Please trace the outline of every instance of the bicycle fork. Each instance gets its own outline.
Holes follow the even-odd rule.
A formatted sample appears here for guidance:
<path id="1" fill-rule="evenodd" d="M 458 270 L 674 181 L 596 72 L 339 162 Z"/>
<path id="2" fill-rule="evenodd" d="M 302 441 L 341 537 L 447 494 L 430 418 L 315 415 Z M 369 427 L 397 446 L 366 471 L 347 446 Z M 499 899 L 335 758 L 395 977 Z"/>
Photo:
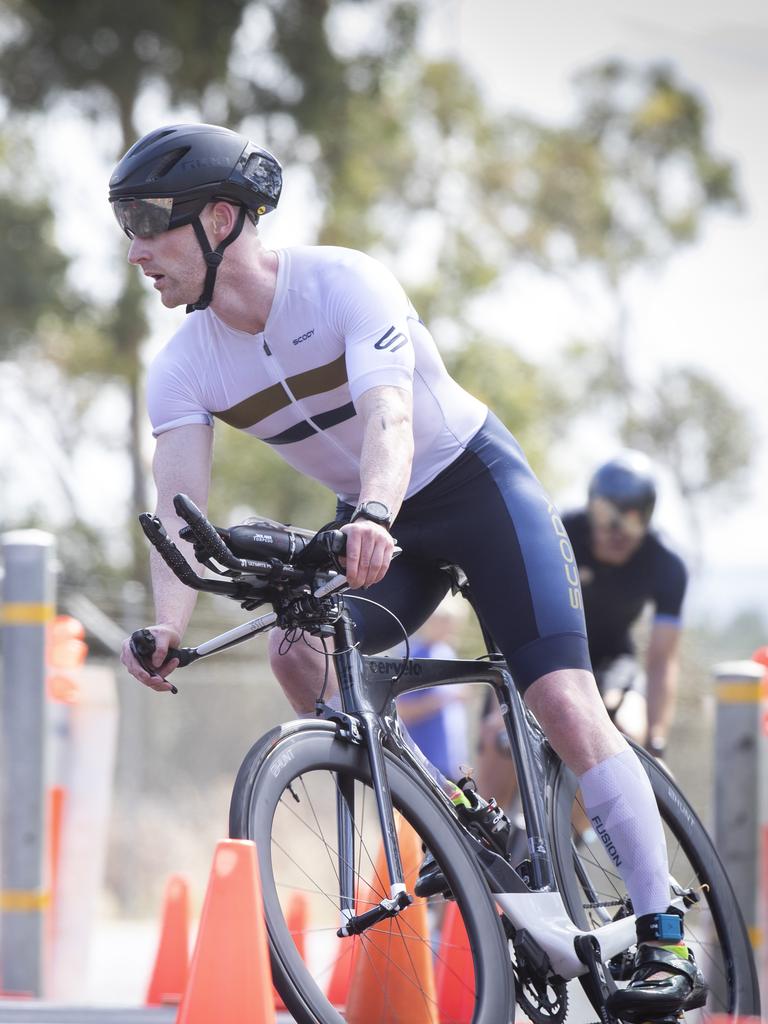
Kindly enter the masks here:
<path id="1" fill-rule="evenodd" d="M 386 918 L 395 916 L 413 902 L 406 889 L 389 782 L 387 777 L 378 716 L 366 702 L 361 691 L 362 667 L 359 654 L 354 645 L 349 623 L 344 613 L 335 625 L 336 651 L 335 660 L 343 708 L 355 710 L 363 727 L 365 744 L 378 813 L 390 886 L 389 897 L 381 900 L 377 907 L 355 916 L 354 807 L 354 779 L 337 779 L 337 822 L 340 875 L 340 902 L 341 924 L 337 934 L 341 937 L 359 934 Z"/>

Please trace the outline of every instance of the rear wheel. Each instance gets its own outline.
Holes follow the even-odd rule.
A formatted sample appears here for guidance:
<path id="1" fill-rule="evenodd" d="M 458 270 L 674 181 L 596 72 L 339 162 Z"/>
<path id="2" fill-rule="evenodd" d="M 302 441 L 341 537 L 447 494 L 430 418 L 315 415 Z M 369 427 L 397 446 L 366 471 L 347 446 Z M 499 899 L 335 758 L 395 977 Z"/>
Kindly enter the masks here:
<path id="1" fill-rule="evenodd" d="M 355 915 L 366 912 L 390 895 L 376 803 L 371 786 L 365 748 L 338 739 L 333 730 L 311 723 L 284 736 L 278 730 L 251 750 L 240 771 L 231 803 L 230 835 L 256 841 L 275 984 L 296 1020 L 338 1024 L 366 1017 L 393 1024 L 465 1020 L 480 1024 L 511 1020 L 512 988 L 509 950 L 488 887 L 477 871 L 470 849 L 445 810 L 408 769 L 387 754 L 387 770 L 394 805 L 399 814 L 398 833 L 407 889 L 412 896 L 424 849 L 429 849 L 447 877 L 452 895 L 417 899 L 395 917 L 386 918 L 355 937 L 337 938 L 340 916 L 340 879 L 346 871 Z M 298 902 L 307 908 L 303 925 L 290 912 Z M 350 991 L 347 981 L 350 969 L 356 979 Z"/>
<path id="2" fill-rule="evenodd" d="M 633 744 L 653 787 L 665 831 L 672 889 L 688 893 L 687 902 L 693 901 L 685 914 L 685 936 L 711 990 L 705 1009 L 686 1013 L 687 1022 L 705 1021 L 713 1014 L 759 1015 L 760 1002 L 753 953 L 744 922 L 724 868 L 704 827 L 672 779 L 650 755 Z M 581 928 L 595 928 L 628 911 L 628 899 L 622 878 L 589 827 L 575 776 L 559 762 L 552 767 L 550 783 L 550 828 L 556 870 L 563 898 L 572 920 Z"/>

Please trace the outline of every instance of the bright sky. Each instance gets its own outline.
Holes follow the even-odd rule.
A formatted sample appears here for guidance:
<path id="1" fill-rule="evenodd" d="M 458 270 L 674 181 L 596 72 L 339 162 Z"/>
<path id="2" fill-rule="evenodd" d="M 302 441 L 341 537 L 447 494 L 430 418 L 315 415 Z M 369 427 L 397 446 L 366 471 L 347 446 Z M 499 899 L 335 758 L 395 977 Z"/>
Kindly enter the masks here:
<path id="1" fill-rule="evenodd" d="M 736 161 L 747 208 L 743 217 L 712 216 L 700 243 L 679 253 L 660 275 L 637 283 L 632 296 L 632 349 L 645 365 L 693 364 L 705 368 L 751 412 L 759 435 L 750 499 L 724 514 L 713 515 L 706 524 L 707 562 L 719 565 L 768 565 L 764 525 L 768 503 L 768 407 L 766 402 L 768 299 L 768 135 L 765 130 L 765 111 L 768 98 L 768 6 L 761 0 L 734 0 L 726 5 L 716 0 L 680 0 L 672 5 L 664 0 L 593 0 L 588 4 L 567 4 L 557 0 L 446 0 L 438 6 L 427 41 L 430 51 L 446 50 L 469 65 L 484 87 L 491 104 L 517 109 L 557 122 L 567 118 L 572 104 L 571 76 L 578 70 L 610 55 L 642 63 L 663 59 L 672 62 L 685 83 L 700 89 L 710 104 L 712 139 L 716 151 Z M 528 353 L 555 352 L 560 343 L 578 333 L 578 319 L 591 314 L 552 286 L 512 286 L 505 298 L 505 324 Z M 582 481 L 595 460 L 605 454 L 592 448 L 584 456 L 572 453 Z M 680 529 L 670 502 L 665 510 L 674 533 Z M 560 499 L 574 500 L 576 491 Z"/>

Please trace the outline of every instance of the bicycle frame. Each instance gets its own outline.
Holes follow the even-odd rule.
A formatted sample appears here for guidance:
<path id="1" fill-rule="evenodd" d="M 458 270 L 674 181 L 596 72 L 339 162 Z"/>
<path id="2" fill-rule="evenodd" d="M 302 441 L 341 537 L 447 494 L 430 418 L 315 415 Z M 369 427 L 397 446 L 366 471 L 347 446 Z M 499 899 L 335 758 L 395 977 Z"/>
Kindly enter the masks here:
<path id="1" fill-rule="evenodd" d="M 261 544 L 274 543 L 275 535 L 249 537 L 259 544 L 239 548 L 249 556 L 242 559 L 227 547 L 224 536 L 184 494 L 176 494 L 173 507 L 187 524 L 180 536 L 194 542 L 196 558 L 224 580 L 199 576 L 168 536 L 159 518 L 143 513 L 139 520 L 149 540 L 183 585 L 236 599 L 247 611 L 272 604 L 268 611 L 194 648 L 170 649 L 167 656 L 183 666 L 231 647 L 275 626 L 335 639 L 334 659 L 341 696 L 341 709 L 317 703 L 320 720 L 292 722 L 268 735 L 334 729 L 338 741 L 365 747 L 385 849 L 391 895 L 358 915 L 354 858 L 357 839 L 354 800 L 359 767 L 337 779 L 340 935 L 361 934 L 386 917 L 394 917 L 412 902 L 403 877 L 387 770 L 387 755 L 398 759 L 398 781 L 403 769 L 440 804 L 471 852 L 498 906 L 515 953 L 511 966 L 519 984 L 540 994 L 552 986 L 559 1007 L 564 983 L 577 977 L 604 1024 L 616 1024 L 605 1005 L 614 983 L 603 961 L 625 952 L 635 944 L 635 917 L 628 916 L 608 921 L 608 904 L 601 903 L 578 859 L 569 864 L 577 849 L 569 837 L 571 805 L 578 781 L 561 765 L 515 687 L 507 666 L 478 614 L 489 655 L 489 661 L 442 661 L 362 655 L 357 646 L 352 621 L 341 594 L 348 582 L 338 570 L 345 537 L 338 529 L 322 531 L 309 540 L 314 546 L 302 564 L 283 563 Z M 530 855 L 516 870 L 487 840 L 468 826 L 398 722 L 395 701 L 400 694 L 422 688 L 478 681 L 491 686 L 498 700 L 516 770 Z M 577 915 L 580 901 L 566 884 L 565 897 L 559 893 L 556 865 L 575 870 L 590 908 L 600 911 L 601 926 L 583 932 L 570 920 L 565 899 Z M 725 981 L 728 997 L 735 993 L 751 1009 L 760 1005 L 753 967 Z M 142 628 L 130 636 L 133 656 L 151 676 L 155 641 L 151 630 Z M 744 958 L 750 957 L 748 936 L 738 913 L 715 902 L 718 930 L 731 918 L 738 931 L 736 947 Z M 683 914 L 700 899 L 693 889 L 682 889 L 672 877 L 673 904 Z M 707 846 L 705 859 L 727 894 L 730 889 L 715 852 Z M 456 566 L 445 566 L 454 588 L 472 601 L 464 576 Z M 731 972 L 732 960 L 724 959 L 724 970 Z M 561 807 L 569 820 L 557 817 Z M 721 955 L 730 957 L 728 942 Z"/>
<path id="2" fill-rule="evenodd" d="M 525 706 L 504 661 L 408 659 L 362 655 L 356 647 L 353 626 L 345 610 L 335 625 L 336 652 L 333 656 L 338 678 L 343 720 L 349 717 L 362 723 L 381 826 L 390 883 L 389 909 L 393 908 L 406 892 L 397 841 L 392 804 L 384 766 L 382 737 L 387 737 L 431 791 L 454 813 L 447 796 L 419 762 L 401 736 L 393 702 L 400 694 L 428 687 L 480 681 L 494 687 L 510 741 L 526 824 L 532 877 L 530 886 L 504 859 L 475 842 L 478 861 L 487 878 L 497 904 L 517 932 L 524 929 L 549 958 L 554 973 L 567 981 L 589 972 L 589 965 L 577 954 L 577 946 L 597 940 L 603 961 L 625 950 L 635 942 L 635 916 L 627 916 L 588 932 L 580 931 L 569 918 L 556 883 L 548 848 L 544 791 L 544 766 L 537 752 L 546 750 L 546 740 Z M 354 900 L 354 865 L 350 793 L 340 791 L 337 800 L 339 837 L 342 926 L 351 917 Z M 349 740 L 363 742 L 350 730 Z"/>
<path id="3" fill-rule="evenodd" d="M 596 939 L 603 961 L 626 950 L 635 942 L 635 916 L 622 917 L 585 933 L 572 923 L 557 887 L 548 846 L 544 792 L 544 757 L 548 748 L 546 739 L 524 704 L 501 655 L 490 655 L 490 661 L 405 658 L 360 654 L 349 612 L 343 607 L 334 627 L 335 662 L 341 701 L 341 712 L 325 707 L 324 716 L 338 723 L 343 737 L 366 747 L 380 822 L 390 885 L 390 898 L 380 905 L 391 916 L 410 904 L 404 880 L 390 790 L 386 774 L 383 737 L 454 817 L 456 813 L 446 794 L 416 758 L 401 734 L 394 699 L 404 693 L 428 687 L 474 682 L 490 685 L 496 694 L 510 742 L 525 819 L 531 867 L 531 886 L 504 858 L 483 846 L 464 830 L 499 907 L 518 933 L 524 930 L 549 959 L 553 973 L 568 981 L 591 971 L 589 950 Z M 337 798 L 341 929 L 354 918 L 355 905 L 353 792 L 340 785 Z M 267 613 L 211 639 L 187 653 L 186 663 L 220 652 L 272 628 L 278 616 Z M 686 907 L 680 898 L 671 902 L 685 914 Z"/>

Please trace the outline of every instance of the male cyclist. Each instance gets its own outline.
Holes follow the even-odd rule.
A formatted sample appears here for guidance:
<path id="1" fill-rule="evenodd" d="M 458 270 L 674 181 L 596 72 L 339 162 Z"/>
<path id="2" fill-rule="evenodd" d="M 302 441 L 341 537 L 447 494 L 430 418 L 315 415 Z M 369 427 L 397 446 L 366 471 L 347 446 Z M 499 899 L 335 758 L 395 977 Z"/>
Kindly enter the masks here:
<path id="1" fill-rule="evenodd" d="M 627 450 L 599 467 L 590 479 L 587 510 L 563 516 L 579 569 L 592 664 L 605 705 L 618 727 L 657 756 L 664 753 L 676 701 L 682 606 L 687 584 L 687 571 L 681 558 L 650 525 L 656 499 L 656 485 L 652 463 L 643 453 Z M 653 618 L 645 654 L 645 669 L 640 665 L 630 631 L 648 605 L 653 605 Z"/>
<path id="2" fill-rule="evenodd" d="M 663 755 L 675 708 L 682 606 L 688 578 L 683 561 L 649 525 L 656 501 L 655 474 L 650 460 L 642 453 L 628 449 L 596 469 L 589 483 L 587 509 L 562 516 L 579 570 L 591 660 L 599 690 L 610 715 L 620 730 L 658 757 Z M 477 781 L 482 792 L 491 792 L 504 804 L 510 802 L 515 792 L 514 778 L 509 774 L 510 756 L 507 738 L 497 713 L 491 714 L 482 725 Z M 653 621 L 647 643 L 644 670 L 638 660 L 631 631 L 647 606 L 653 605 Z"/>
<path id="3" fill-rule="evenodd" d="M 440 563 L 458 562 L 468 576 L 485 622 L 499 644 L 525 697 L 558 753 L 577 775 L 590 814 L 599 815 L 621 856 L 624 878 L 638 917 L 638 961 L 630 988 L 616 995 L 616 1013 L 641 1019 L 703 1004 L 707 988 L 683 941 L 682 916 L 670 911 L 667 857 L 662 826 L 646 774 L 605 711 L 591 672 L 579 585 L 564 527 L 511 435 L 487 409 L 448 376 L 434 341 L 396 280 L 380 263 L 356 251 L 332 247 L 264 248 L 256 228 L 259 217 L 276 207 L 281 189 L 281 167 L 272 155 L 225 128 L 197 124 L 162 127 L 139 140 L 122 158 L 111 177 L 109 198 L 118 222 L 131 240 L 127 259 L 153 281 L 165 307 L 185 306 L 190 314 L 155 360 L 148 377 L 148 408 L 157 442 L 153 466 L 158 495 L 157 512 L 172 537 L 181 525 L 172 506 L 172 495 L 183 490 L 203 509 L 208 501 L 214 420 L 219 419 L 271 445 L 293 466 L 335 491 L 347 538 L 346 571 L 351 587 L 391 609 L 412 633 L 437 606 L 448 588 Z M 123 661 L 135 678 L 158 691 L 170 690 L 175 660 L 161 668 L 169 646 L 181 643 L 196 597 L 155 557 L 151 565 L 156 614 L 156 674 L 145 672 L 125 643 Z M 285 645 L 273 630 L 272 668 L 298 714 L 311 714 L 324 674 L 323 656 L 303 644 Z M 351 601 L 363 651 L 379 651 L 400 641 L 391 617 L 369 602 Z M 391 564 L 394 522 L 402 555 Z"/>

